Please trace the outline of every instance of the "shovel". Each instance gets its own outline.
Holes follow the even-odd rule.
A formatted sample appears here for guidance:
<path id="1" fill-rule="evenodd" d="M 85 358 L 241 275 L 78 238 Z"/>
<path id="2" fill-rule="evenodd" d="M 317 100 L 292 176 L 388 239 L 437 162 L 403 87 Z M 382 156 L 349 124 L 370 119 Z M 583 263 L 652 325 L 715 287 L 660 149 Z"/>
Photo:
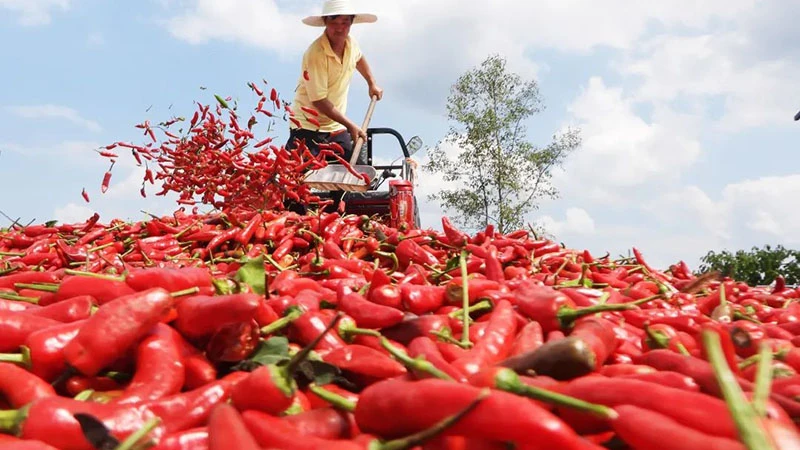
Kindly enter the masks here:
<path id="1" fill-rule="evenodd" d="M 343 165 L 339 164 L 329 165 L 321 169 L 309 172 L 303 183 L 314 189 L 326 191 L 354 191 L 363 192 L 368 190 L 369 183 L 362 178 L 355 175 Z M 362 147 L 364 143 L 364 139 L 360 136 L 356 142 L 349 162 L 355 172 L 368 175 L 370 181 L 375 178 L 377 174 L 375 168 L 369 165 L 355 165 L 358 159 Z M 367 130 L 375 105 L 377 101 L 377 97 L 373 96 L 370 103 L 362 126 L 362 130 Z"/>

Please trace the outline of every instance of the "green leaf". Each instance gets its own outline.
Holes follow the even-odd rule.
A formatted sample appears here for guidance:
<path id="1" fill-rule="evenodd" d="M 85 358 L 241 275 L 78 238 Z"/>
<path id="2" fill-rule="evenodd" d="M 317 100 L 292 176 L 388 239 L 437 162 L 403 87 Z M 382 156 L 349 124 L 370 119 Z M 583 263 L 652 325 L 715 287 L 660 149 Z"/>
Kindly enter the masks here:
<path id="1" fill-rule="evenodd" d="M 321 386 L 327 384 L 335 383 L 344 387 L 355 390 L 355 386 L 348 380 L 344 376 L 339 368 L 323 361 L 310 359 L 302 362 L 298 367 L 298 374 L 301 374 L 304 379 L 302 384 L 314 383 Z"/>
<path id="2" fill-rule="evenodd" d="M 215 288 L 216 293 L 220 295 L 227 295 L 235 293 L 238 291 L 236 284 L 230 280 L 226 279 L 221 279 L 213 278 L 212 283 Z"/>
<path id="3" fill-rule="evenodd" d="M 261 342 L 251 357 L 241 362 L 234 366 L 234 370 L 251 371 L 261 366 L 276 365 L 290 360 L 289 347 L 289 342 L 287 338 L 282 336 L 275 336 Z"/>
<path id="4" fill-rule="evenodd" d="M 236 280 L 248 285 L 252 290 L 254 292 L 263 295 L 266 293 L 266 273 L 264 265 L 264 259 L 262 255 L 257 258 L 247 260 L 237 272 L 235 276 Z"/>

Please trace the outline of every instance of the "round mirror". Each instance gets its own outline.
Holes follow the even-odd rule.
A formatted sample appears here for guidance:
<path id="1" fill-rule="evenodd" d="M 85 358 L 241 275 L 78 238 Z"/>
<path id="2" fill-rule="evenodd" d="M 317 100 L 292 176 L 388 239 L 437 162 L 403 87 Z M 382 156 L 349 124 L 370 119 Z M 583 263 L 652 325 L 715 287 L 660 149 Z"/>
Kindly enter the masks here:
<path id="1" fill-rule="evenodd" d="M 415 153 L 422 147 L 423 143 L 422 139 L 418 136 L 413 136 L 408 142 L 406 146 L 409 152 L 409 155 L 413 155 Z"/>

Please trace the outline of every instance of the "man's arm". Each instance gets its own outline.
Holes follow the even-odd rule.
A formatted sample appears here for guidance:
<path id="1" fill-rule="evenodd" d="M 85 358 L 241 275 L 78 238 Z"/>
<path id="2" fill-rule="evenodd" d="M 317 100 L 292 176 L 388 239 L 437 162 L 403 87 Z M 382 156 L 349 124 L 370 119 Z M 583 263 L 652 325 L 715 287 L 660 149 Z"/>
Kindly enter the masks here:
<path id="1" fill-rule="evenodd" d="M 359 125 L 351 121 L 336 108 L 331 101 L 326 98 L 320 100 L 311 102 L 318 111 L 336 122 L 341 124 L 347 128 L 351 135 L 355 142 L 359 136 L 366 140 L 366 135 L 365 131 L 360 129 Z"/>
<path id="2" fill-rule="evenodd" d="M 369 93 L 370 97 L 377 96 L 378 100 L 382 99 L 383 90 L 379 87 L 375 81 L 369 65 L 366 59 L 367 58 L 363 56 L 357 61 L 356 68 L 363 77 L 367 83 L 369 88 Z"/>

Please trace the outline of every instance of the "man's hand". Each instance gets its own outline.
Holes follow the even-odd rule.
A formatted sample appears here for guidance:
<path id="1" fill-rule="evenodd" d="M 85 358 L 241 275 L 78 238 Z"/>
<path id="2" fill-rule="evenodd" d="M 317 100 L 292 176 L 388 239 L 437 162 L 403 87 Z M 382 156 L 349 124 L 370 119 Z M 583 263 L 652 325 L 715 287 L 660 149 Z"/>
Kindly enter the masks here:
<path id="1" fill-rule="evenodd" d="M 352 138 L 354 145 L 357 141 L 359 137 L 360 137 L 366 141 L 367 137 L 366 132 L 362 129 L 355 123 L 350 123 L 352 125 L 348 126 L 348 130 Z"/>
<path id="2" fill-rule="evenodd" d="M 379 100 L 383 99 L 382 98 L 383 93 L 383 89 L 376 84 L 371 84 L 369 87 L 369 95 L 371 99 L 374 95 Z"/>

